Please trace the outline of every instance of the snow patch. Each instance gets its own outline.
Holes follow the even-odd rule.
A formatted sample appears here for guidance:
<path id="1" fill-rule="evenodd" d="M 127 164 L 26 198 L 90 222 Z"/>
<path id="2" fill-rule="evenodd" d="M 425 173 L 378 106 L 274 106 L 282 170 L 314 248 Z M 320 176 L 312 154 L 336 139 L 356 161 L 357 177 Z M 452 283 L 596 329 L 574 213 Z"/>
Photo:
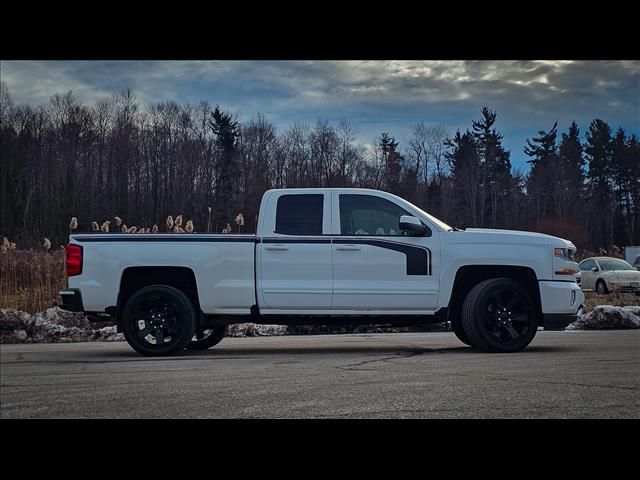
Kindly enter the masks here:
<path id="1" fill-rule="evenodd" d="M 11 309 L 0 309 L 0 343 L 53 343 L 58 342 L 62 343 L 94 341 L 117 341 L 124 340 L 123 334 L 117 334 L 115 326 L 95 329 L 91 322 L 81 313 L 68 312 L 57 307 L 53 307 L 33 315 L 24 312 Z"/>
<path id="2" fill-rule="evenodd" d="M 266 325 L 250 323 L 243 323 L 241 324 L 235 324 L 229 325 L 227 336 L 232 337 L 243 337 L 266 336 L 273 336 L 286 335 L 288 334 L 288 330 L 287 326 L 281 325 Z"/>
<path id="3" fill-rule="evenodd" d="M 602 305 L 594 308 L 594 310 L 581 316 L 577 321 L 567 326 L 565 330 L 602 330 L 617 329 L 640 329 L 640 306 L 627 306 L 623 307 L 608 305 Z"/>

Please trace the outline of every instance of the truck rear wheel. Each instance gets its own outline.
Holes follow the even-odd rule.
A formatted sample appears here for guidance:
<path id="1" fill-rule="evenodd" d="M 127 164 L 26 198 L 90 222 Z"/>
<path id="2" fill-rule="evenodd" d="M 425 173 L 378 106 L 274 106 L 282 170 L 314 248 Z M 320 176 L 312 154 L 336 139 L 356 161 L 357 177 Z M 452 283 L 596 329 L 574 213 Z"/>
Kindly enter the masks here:
<path id="1" fill-rule="evenodd" d="M 163 285 L 153 285 L 141 289 L 132 295 L 126 304 L 122 316 L 121 327 L 126 340 L 132 348 L 143 355 L 152 356 L 168 355 L 183 350 L 191 340 L 195 332 L 197 316 L 193 303 L 183 292 L 175 288 Z"/>
<path id="2" fill-rule="evenodd" d="M 508 278 L 495 278 L 481 282 L 471 289 L 464 301 L 462 312 L 462 323 L 464 330 L 473 346 L 485 351 L 506 353 L 519 351 L 525 348 L 533 339 L 537 331 L 537 318 L 535 306 L 531 296 L 521 284 Z"/>
<path id="3" fill-rule="evenodd" d="M 218 344 L 225 336 L 227 332 L 227 326 L 205 329 L 201 332 L 196 332 L 191 341 L 186 348 L 190 350 L 204 350 L 212 347 Z"/>

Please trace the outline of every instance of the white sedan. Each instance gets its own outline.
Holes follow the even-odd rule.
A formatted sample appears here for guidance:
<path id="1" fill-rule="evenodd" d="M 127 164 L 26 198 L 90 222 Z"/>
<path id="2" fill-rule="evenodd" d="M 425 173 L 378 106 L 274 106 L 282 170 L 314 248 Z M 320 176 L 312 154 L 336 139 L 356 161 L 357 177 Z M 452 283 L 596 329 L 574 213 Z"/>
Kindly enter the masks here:
<path id="1" fill-rule="evenodd" d="M 625 292 L 634 292 L 640 295 L 640 271 L 635 270 L 629 263 L 621 259 L 609 257 L 592 257 L 584 260 L 579 264 L 581 279 L 581 288 L 586 291 L 594 290 L 599 294 L 606 294 L 614 290 Z"/>

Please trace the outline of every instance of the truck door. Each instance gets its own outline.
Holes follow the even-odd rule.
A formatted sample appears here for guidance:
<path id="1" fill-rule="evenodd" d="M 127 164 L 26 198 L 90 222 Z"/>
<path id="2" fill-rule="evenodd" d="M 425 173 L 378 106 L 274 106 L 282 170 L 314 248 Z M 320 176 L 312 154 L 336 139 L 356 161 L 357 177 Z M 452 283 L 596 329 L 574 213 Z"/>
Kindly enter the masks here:
<path id="1" fill-rule="evenodd" d="M 412 214 L 391 200 L 371 194 L 346 194 L 334 192 L 334 217 L 339 219 L 339 229 L 333 237 L 333 310 L 366 310 L 410 312 L 435 310 L 438 292 L 437 255 L 439 246 L 435 231 L 430 230 L 423 236 L 411 236 L 399 229 L 400 216 Z"/>
<path id="2" fill-rule="evenodd" d="M 275 313 L 280 310 L 284 313 L 297 313 L 330 310 L 332 300 L 332 254 L 330 233 L 331 229 L 331 194 L 319 193 L 287 193 L 272 195 L 265 211 L 276 213 L 266 220 L 261 237 L 258 237 L 257 260 L 260 264 L 258 275 L 258 292 L 262 295 L 261 312 L 266 313 Z"/>

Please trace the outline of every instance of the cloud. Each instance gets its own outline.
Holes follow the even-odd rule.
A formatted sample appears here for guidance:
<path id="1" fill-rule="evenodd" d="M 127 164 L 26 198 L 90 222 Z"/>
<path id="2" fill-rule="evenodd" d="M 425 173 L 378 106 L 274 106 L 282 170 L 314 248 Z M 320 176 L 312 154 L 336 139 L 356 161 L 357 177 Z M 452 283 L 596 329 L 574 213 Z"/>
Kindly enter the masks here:
<path id="1" fill-rule="evenodd" d="M 281 129 L 294 122 L 314 123 L 319 117 L 334 121 L 346 117 L 360 128 L 363 140 L 369 141 L 383 130 L 402 138 L 412 124 L 420 121 L 443 124 L 451 130 L 469 128 L 484 104 L 498 111 L 497 125 L 513 155 L 525 166 L 521 151 L 526 138 L 536 134 L 539 129 L 550 128 L 557 119 L 561 128 L 576 119 L 583 131 L 592 119 L 601 118 L 616 127 L 620 125 L 633 133 L 639 133 L 640 103 L 640 61 L 573 61 L 569 60 L 513 61 L 454 61 L 42 61 L 4 61 L 0 63 L 2 81 L 6 83 L 15 103 L 45 104 L 53 94 L 72 90 L 81 101 L 90 103 L 127 87 L 133 89 L 141 105 L 172 99 L 180 103 L 207 100 L 239 114 L 243 121 L 258 112 L 263 113 Z"/>

